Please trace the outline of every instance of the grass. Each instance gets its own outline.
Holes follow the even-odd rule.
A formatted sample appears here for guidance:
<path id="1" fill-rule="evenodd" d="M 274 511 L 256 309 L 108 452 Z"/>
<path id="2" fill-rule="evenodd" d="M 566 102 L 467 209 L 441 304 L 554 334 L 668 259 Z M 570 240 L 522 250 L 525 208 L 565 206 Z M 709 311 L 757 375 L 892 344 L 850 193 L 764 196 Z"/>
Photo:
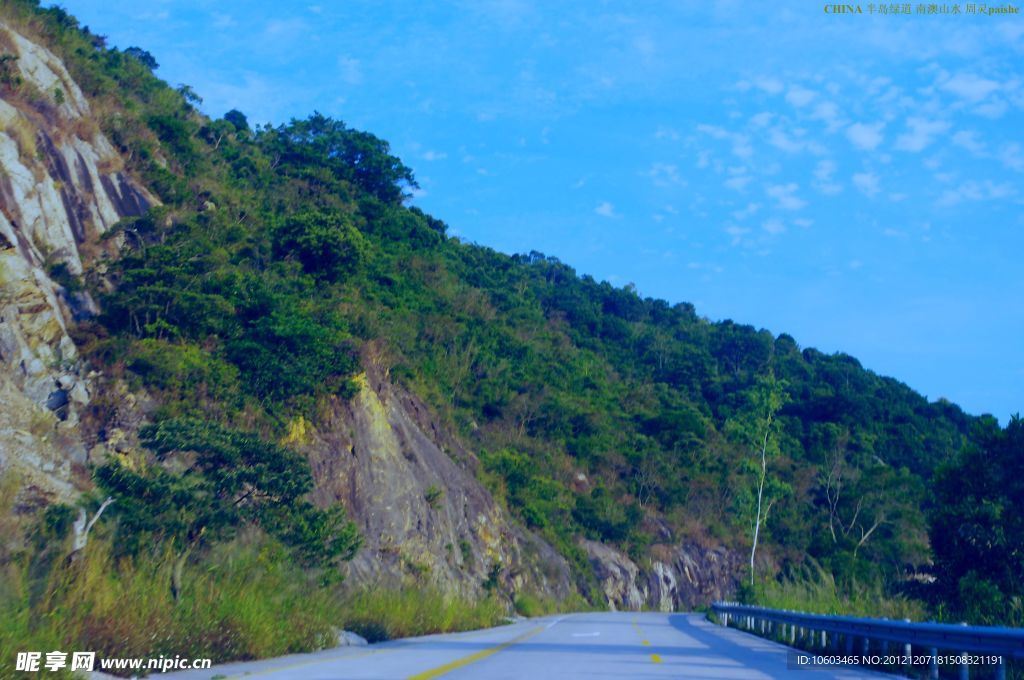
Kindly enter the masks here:
<path id="1" fill-rule="evenodd" d="M 62 551 L 50 549 L 33 554 L 23 553 L 0 567 L 0 678 L 13 667 L 17 651 L 79 650 L 97 652 L 97 657 L 209 657 L 216 663 L 283 655 L 334 646 L 339 628 L 355 631 L 371 641 L 495 626 L 506 620 L 507 606 L 492 594 L 478 600 L 450 595 L 431 587 L 384 588 L 378 587 L 345 588 L 325 585 L 313 574 L 296 567 L 280 545 L 263 537 L 250 536 L 222 545 L 185 569 L 179 598 L 173 597 L 170 586 L 175 554 L 165 551 L 132 559 L 116 558 L 108 541 L 92 539 L 83 556 L 69 565 Z"/>
<path id="2" fill-rule="evenodd" d="M 513 605 L 516 613 L 522 616 L 529 617 L 545 616 L 557 613 L 588 611 L 592 611 L 596 608 L 586 601 L 583 597 L 576 593 L 571 593 L 568 597 L 560 599 L 528 593 L 518 593 L 515 598 Z"/>
<path id="3" fill-rule="evenodd" d="M 748 598 L 752 603 L 765 607 L 823 614 L 857 616 L 921 621 L 928 619 L 928 611 L 922 602 L 887 593 L 879 583 L 857 585 L 849 589 L 842 589 L 838 587 L 831 573 L 810 560 L 803 569 L 789 578 L 765 578 L 759 581 Z"/>
<path id="4" fill-rule="evenodd" d="M 41 566 L 7 563 L 0 593 L 0 662 L 6 667 L 17 651 L 72 649 L 97 652 L 97 656 L 173 656 L 210 657 L 216 662 L 272 656 L 327 647 L 334 643 L 339 610 L 337 600 L 322 597 L 311 577 L 280 558 L 281 548 L 264 540 L 253 544 L 234 543 L 185 570 L 182 591 L 176 601 L 170 587 L 174 556 L 169 553 L 132 560 L 116 560 L 105 542 L 91 544 L 82 558 L 69 565 L 61 557 L 42 579 L 31 574 Z"/>
<path id="5" fill-rule="evenodd" d="M 340 598 L 343 627 L 361 635 L 371 642 L 434 633 L 440 633 L 491 627 L 504 622 L 507 612 L 505 605 L 493 595 L 478 600 L 447 594 L 434 587 L 408 587 L 404 588 L 362 587 L 343 594 Z"/>

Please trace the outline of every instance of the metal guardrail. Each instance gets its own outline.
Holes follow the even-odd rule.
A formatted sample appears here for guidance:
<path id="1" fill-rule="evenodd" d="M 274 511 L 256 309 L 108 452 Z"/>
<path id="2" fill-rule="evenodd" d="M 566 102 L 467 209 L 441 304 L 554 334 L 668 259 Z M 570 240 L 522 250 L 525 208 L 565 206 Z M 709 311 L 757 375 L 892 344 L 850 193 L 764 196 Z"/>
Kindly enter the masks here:
<path id="1" fill-rule="evenodd" d="M 913 659 L 912 646 L 928 649 L 930 678 L 938 679 L 939 650 L 952 652 L 951 656 L 964 662 L 957 664 L 960 680 L 967 680 L 971 663 L 968 655 L 999 656 L 995 671 L 997 680 L 1005 680 L 1006 658 L 1024 658 L 1024 629 L 931 623 L 912 623 L 908 620 L 896 620 L 822 615 L 720 602 L 716 602 L 711 607 L 726 627 L 732 622 L 736 627 L 765 635 L 771 635 L 791 645 L 798 644 L 863 657 L 868 656 L 873 645 L 884 650 L 881 655 L 908 661 Z M 893 643 L 902 646 L 901 654 L 888 655 L 888 646 Z M 845 650 L 841 649 L 840 642 L 845 642 Z"/>

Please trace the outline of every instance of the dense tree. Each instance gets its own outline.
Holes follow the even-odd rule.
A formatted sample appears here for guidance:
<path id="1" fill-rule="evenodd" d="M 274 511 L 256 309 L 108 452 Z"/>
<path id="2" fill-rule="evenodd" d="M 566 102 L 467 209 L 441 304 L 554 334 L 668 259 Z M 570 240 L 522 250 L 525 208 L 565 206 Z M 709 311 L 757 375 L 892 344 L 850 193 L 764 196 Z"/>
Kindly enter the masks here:
<path id="1" fill-rule="evenodd" d="M 1005 429 L 1001 429 L 995 419 L 987 418 L 978 424 L 977 443 L 964 450 L 957 460 L 943 467 L 936 477 L 931 532 L 940 597 L 966 617 L 985 624 L 1002 620 L 1013 599 L 1017 601 L 1018 617 L 1022 614 L 1020 603 L 1024 595 L 1024 422 L 1019 415 L 1013 417 Z"/>
<path id="2" fill-rule="evenodd" d="M 338 560 L 352 559 L 361 541 L 357 531 L 338 505 L 326 510 L 314 507 L 304 496 L 312 490 L 312 478 L 307 462 L 298 454 L 264 440 L 254 434 L 231 430 L 213 423 L 192 419 L 168 420 L 141 429 L 141 442 L 153 452 L 159 464 L 141 468 L 116 458 L 96 469 L 96 482 L 115 500 L 112 512 L 118 519 L 118 544 L 128 553 L 140 551 L 147 545 L 171 544 L 179 556 L 175 567 L 173 588 L 180 593 L 180 576 L 185 560 L 195 551 L 230 538 L 245 526 L 258 526 L 289 544 L 308 565 L 330 566 Z"/>

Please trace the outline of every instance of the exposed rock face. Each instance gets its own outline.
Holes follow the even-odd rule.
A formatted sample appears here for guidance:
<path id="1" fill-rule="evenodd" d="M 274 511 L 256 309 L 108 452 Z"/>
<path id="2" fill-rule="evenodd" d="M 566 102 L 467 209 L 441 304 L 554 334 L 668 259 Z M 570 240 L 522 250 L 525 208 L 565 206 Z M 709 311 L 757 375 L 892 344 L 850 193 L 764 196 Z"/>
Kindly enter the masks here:
<path id="1" fill-rule="evenodd" d="M 95 124 L 87 101 L 56 56 L 0 23 L 0 52 L 15 55 L 22 85 L 1 90 L 0 109 L 0 404 L 0 473 L 21 479 L 25 503 L 67 499 L 72 479 L 70 464 L 84 462 L 84 449 L 75 428 L 79 411 L 90 399 L 90 384 L 67 328 L 75 313 L 85 316 L 98 310 L 87 294 L 67 291 L 48 276 L 49 267 L 62 264 L 70 275 L 81 275 L 99 236 L 123 217 L 143 213 L 156 199 L 121 172 L 122 160 Z"/>
<path id="2" fill-rule="evenodd" d="M 371 375 L 351 402 L 337 402 L 329 421 L 316 432 L 303 422 L 294 424 L 289 444 L 309 456 L 317 483 L 317 500 L 322 503 L 341 502 L 361 528 L 366 544 L 348 568 L 353 582 L 394 581 L 411 578 L 468 594 L 479 593 L 488 579 L 495 579 L 504 592 L 529 591 L 562 598 L 571 591 L 569 566 L 547 543 L 514 525 L 473 475 L 474 457 L 437 427 L 425 406 L 410 395 Z"/>
<path id="3" fill-rule="evenodd" d="M 579 544 L 587 553 L 609 605 L 613 609 L 640 609 L 644 607 L 664 612 L 689 610 L 716 600 L 728 599 L 735 591 L 743 567 L 742 556 L 722 548 L 710 549 L 691 544 L 678 546 L 657 545 L 651 553 L 661 558 L 652 561 L 649 568 L 643 570 L 627 556 L 604 544 L 584 540 Z"/>

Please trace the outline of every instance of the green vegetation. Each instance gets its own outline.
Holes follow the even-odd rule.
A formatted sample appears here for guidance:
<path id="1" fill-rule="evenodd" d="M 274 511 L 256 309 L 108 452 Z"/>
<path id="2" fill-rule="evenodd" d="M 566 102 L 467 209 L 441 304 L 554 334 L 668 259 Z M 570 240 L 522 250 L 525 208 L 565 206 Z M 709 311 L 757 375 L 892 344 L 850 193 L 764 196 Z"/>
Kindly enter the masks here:
<path id="1" fill-rule="evenodd" d="M 17 561 L 6 564 L 0 584 L 0 642 L 5 668 L 13 659 L 14 650 L 83 648 L 97 651 L 98 656 L 160 656 L 186 652 L 195 657 L 211 657 L 218 662 L 274 656 L 334 646 L 339 629 L 355 630 L 372 641 L 498 625 L 505 618 L 506 608 L 495 596 L 473 602 L 429 588 L 401 589 L 365 588 L 352 591 L 323 586 L 312 574 L 289 561 L 284 545 L 251 532 L 214 549 L 186 567 L 182 589 L 176 599 L 167 585 L 178 561 L 174 553 L 149 551 L 136 558 L 116 558 L 115 543 L 107 539 L 92 541 L 81 558 L 69 564 L 53 551 L 37 554 L 47 565 Z"/>
<path id="2" fill-rule="evenodd" d="M 798 567 L 792 568 L 779 577 L 768 577 L 759 579 L 753 588 L 742 592 L 745 599 L 766 607 L 821 614 L 908 619 L 915 621 L 928 620 L 928 610 L 923 602 L 887 591 L 883 583 L 877 581 L 845 588 L 837 584 L 832 574 L 813 561 L 809 560 Z"/>
<path id="3" fill-rule="evenodd" d="M 74 331 L 84 353 L 108 375 L 145 388 L 160 404 L 152 424 L 141 433 L 147 453 L 110 462 L 94 470 L 97 485 L 116 499 L 100 526 L 108 525 L 118 549 L 91 547 L 75 567 L 42 569 L 39 556 L 21 558 L 21 582 L 46 583 L 43 600 L 28 585 L 12 590 L 16 610 L 45 613 L 36 623 L 6 623 L 9 636 L 100 635 L 111 622 L 77 621 L 65 606 L 91 577 L 103 602 L 160 602 L 167 607 L 166 650 L 217 616 L 240 621 L 211 655 L 220 658 L 277 652 L 261 627 L 268 607 L 278 607 L 296 638 L 276 643 L 295 650 L 321 644 L 325 620 L 349 621 L 373 638 L 493 623 L 500 612 L 497 570 L 483 584 L 492 595 L 476 605 L 422 591 L 360 591 L 322 611 L 304 600 L 333 587 L 331 566 L 352 555 L 359 539 L 339 511 L 314 508 L 306 499 L 311 482 L 306 462 L 279 444 L 295 416 L 317 423 L 324 406 L 351 397 L 359 352 L 371 345 L 391 377 L 426 400 L 447 427 L 479 453 L 481 479 L 513 514 L 568 558 L 580 593 L 598 602 L 592 568 L 576 542 L 581 537 L 602 540 L 643 561 L 654 543 L 693 540 L 751 553 L 752 599 L 855 611 L 872 598 L 898 599 L 904 591 L 957 613 L 997 621 L 997 596 L 1021 597 L 1021 421 L 1004 430 L 943 400 L 931 403 L 901 383 L 865 370 L 853 357 L 801 348 L 793 338 L 728 321 L 710 322 L 686 302 L 673 305 L 589 277 L 542 253 L 509 256 L 447 236 L 447 225 L 404 203 L 415 177 L 381 139 L 322 115 L 253 130 L 238 110 L 213 121 L 194 110 L 199 98 L 188 88 L 173 89 L 153 75 L 156 59 L 139 48 L 112 50 L 59 8 L 41 9 L 32 0 L 11 0 L 2 7 L 4 17 L 57 52 L 90 99 L 101 127 L 126 158 L 127 169 L 160 196 L 163 205 L 112 230 L 104 245 L 117 255 L 81 283 L 100 298 L 103 314 Z M 284 589 L 284 602 L 263 601 L 261 579 L 317 584 L 309 590 Z M 100 432 L 113 417 L 117 406 L 99 401 L 85 425 Z M 939 587 L 909 589 L 935 555 Z M 249 531 L 261 537 L 249 557 L 227 557 Z M 520 594 L 516 607 L 525 612 L 547 611 L 549 605 Z M 444 491 L 431 489 L 425 499 L 434 506 Z"/>
<path id="4" fill-rule="evenodd" d="M 521 616 L 530 617 L 544 616 L 564 612 L 592 611 L 597 609 L 577 594 L 571 594 L 566 598 L 559 600 L 546 596 L 523 592 L 516 594 L 513 603 L 514 611 Z"/>
<path id="5" fill-rule="evenodd" d="M 98 656 L 151 656 L 184 652 L 221 661 L 262 657 L 321 648 L 333 644 L 334 628 L 340 620 L 340 599 L 326 597 L 311 574 L 291 564 L 281 543 L 253 536 L 222 544 L 185 568 L 182 588 L 176 599 L 168 586 L 177 561 L 176 554 L 155 548 L 134 558 L 118 558 L 110 539 L 93 540 L 78 560 L 67 562 L 62 552 L 44 548 L 29 558 L 6 563 L 0 593 L 0 645 L 7 668 L 15 650 L 84 648 L 97 651 Z"/>
<path id="6" fill-rule="evenodd" d="M 936 563 L 939 589 L 938 598 L 946 618 L 1024 627 L 1024 421 L 1018 415 L 1002 430 L 993 419 L 987 418 L 978 423 L 975 444 L 964 450 L 958 458 L 942 468 L 937 475 L 935 504 L 932 509 L 931 538 Z"/>
<path id="7" fill-rule="evenodd" d="M 352 630 L 372 642 L 437 632 L 447 632 L 492 627 L 500 624 L 506 617 L 506 605 L 493 595 L 474 601 L 429 587 L 403 588 L 369 586 L 357 589 L 341 598 L 341 617 L 347 630 Z"/>

